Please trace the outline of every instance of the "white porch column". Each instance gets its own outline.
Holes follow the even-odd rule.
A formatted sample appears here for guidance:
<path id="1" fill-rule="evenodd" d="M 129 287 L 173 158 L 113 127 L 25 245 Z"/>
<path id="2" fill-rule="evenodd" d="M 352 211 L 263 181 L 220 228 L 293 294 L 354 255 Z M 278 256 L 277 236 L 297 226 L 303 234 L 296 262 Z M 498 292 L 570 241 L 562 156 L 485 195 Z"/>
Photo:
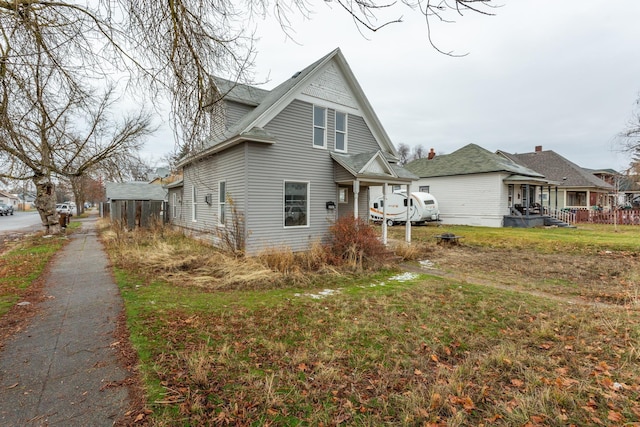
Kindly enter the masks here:
<path id="1" fill-rule="evenodd" d="M 410 219 L 411 215 L 411 185 L 407 183 L 406 189 L 407 187 L 407 212 L 405 232 L 405 239 L 407 243 L 411 243 L 411 223 Z"/>
<path id="2" fill-rule="evenodd" d="M 358 198 L 359 194 L 360 184 L 358 180 L 355 180 L 353 183 L 354 203 L 353 210 L 355 219 L 359 217 L 358 203 L 359 204 Z"/>
<path id="3" fill-rule="evenodd" d="M 388 242 L 387 225 L 386 208 L 387 204 L 387 196 L 388 184 L 384 183 L 382 187 L 383 191 L 383 199 L 382 213 L 383 211 L 382 220 L 382 241 L 385 246 Z"/>

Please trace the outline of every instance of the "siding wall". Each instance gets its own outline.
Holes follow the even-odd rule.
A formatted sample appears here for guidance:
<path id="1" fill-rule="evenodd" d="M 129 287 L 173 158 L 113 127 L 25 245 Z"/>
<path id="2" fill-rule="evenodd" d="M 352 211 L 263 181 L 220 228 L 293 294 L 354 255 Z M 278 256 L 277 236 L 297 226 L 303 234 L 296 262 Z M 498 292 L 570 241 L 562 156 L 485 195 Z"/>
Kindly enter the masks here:
<path id="1" fill-rule="evenodd" d="M 423 178 L 413 184 L 411 188 L 417 188 L 421 185 L 430 185 L 430 193 L 434 195 L 439 203 L 440 215 L 443 224 L 452 224 L 497 227 L 503 227 L 503 217 L 509 213 L 508 204 L 508 186 L 502 181 L 507 175 L 499 173 L 491 173 L 489 174 L 481 174 L 460 176 L 429 178 Z"/>
<path id="2" fill-rule="evenodd" d="M 334 178 L 334 164 L 329 154 L 334 148 L 334 126 L 335 116 L 333 108 L 327 110 L 327 150 L 312 147 L 313 119 L 313 104 L 296 99 L 266 126 L 265 130 L 277 138 L 276 144 L 245 143 L 185 167 L 181 209 L 181 217 L 175 223 L 215 241 L 217 220 L 218 180 L 226 180 L 227 194 L 233 197 L 239 210 L 244 214 L 246 229 L 246 253 L 253 256 L 266 248 L 277 248 L 286 247 L 294 251 L 306 250 L 312 244 L 326 238 L 329 225 L 336 219 L 338 210 L 326 210 L 326 202 L 331 201 L 337 204 L 337 188 Z M 284 185 L 285 181 L 308 182 L 309 225 L 301 227 L 284 227 Z M 375 151 L 381 149 L 361 117 L 349 114 L 347 121 L 348 153 Z M 364 218 L 368 213 L 368 201 L 366 188 L 362 188 L 359 197 L 359 211 Z M 198 188 L 198 221 L 192 221 L 192 184 Z M 212 193 L 213 203 L 211 207 L 203 202 L 207 193 Z M 235 116 L 230 102 L 227 109 L 228 119 Z M 349 204 L 353 203 L 353 194 L 350 189 Z M 180 191 L 174 188 L 169 195 L 171 202 L 173 191 Z M 227 209 L 227 219 L 231 215 Z"/>

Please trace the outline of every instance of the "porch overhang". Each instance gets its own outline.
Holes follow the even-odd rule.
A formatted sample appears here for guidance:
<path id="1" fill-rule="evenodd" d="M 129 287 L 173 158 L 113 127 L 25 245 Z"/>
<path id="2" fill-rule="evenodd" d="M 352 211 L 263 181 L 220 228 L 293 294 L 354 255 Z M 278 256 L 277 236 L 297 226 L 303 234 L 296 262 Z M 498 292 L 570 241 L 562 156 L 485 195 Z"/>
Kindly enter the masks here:
<path id="1" fill-rule="evenodd" d="M 514 174 L 515 175 L 511 175 L 502 181 L 506 184 L 519 184 L 542 185 L 546 185 L 557 186 L 561 184 L 555 181 L 549 180 L 543 177 L 538 177 L 522 175 L 518 175 Z"/>
<path id="2" fill-rule="evenodd" d="M 357 180 L 362 186 L 380 186 L 385 184 L 394 185 L 407 185 L 419 179 L 418 177 L 401 167 L 393 163 L 390 163 L 381 151 L 365 153 L 353 155 L 337 153 L 331 153 L 331 157 L 337 165 L 341 166 L 343 173 L 336 171 L 334 174 L 336 183 L 342 185 L 348 185 Z"/>

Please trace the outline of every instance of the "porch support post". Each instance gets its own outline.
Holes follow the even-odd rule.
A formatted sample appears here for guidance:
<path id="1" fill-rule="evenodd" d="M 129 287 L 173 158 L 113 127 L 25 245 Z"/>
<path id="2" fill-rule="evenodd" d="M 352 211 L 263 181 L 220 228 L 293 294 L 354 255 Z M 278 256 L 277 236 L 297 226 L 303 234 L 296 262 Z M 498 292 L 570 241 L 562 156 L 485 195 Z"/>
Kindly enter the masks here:
<path id="1" fill-rule="evenodd" d="M 385 182 L 382 187 L 383 191 L 383 199 L 382 213 L 383 211 L 382 220 L 382 241 L 385 246 L 386 246 L 388 242 L 387 231 L 387 219 L 386 214 L 387 198 L 388 184 Z"/>
<path id="2" fill-rule="evenodd" d="M 408 183 L 406 187 L 407 189 L 407 212 L 405 232 L 405 240 L 407 243 L 411 243 L 411 219 L 410 221 L 411 213 L 411 185 Z"/>
<path id="3" fill-rule="evenodd" d="M 557 212 L 558 206 L 558 187 L 556 184 L 555 189 L 555 209 Z"/>
<path id="4" fill-rule="evenodd" d="M 354 218 L 358 218 L 359 216 L 358 203 L 359 205 L 358 195 L 359 197 L 360 182 L 356 179 L 353 183 L 354 203 L 353 210 L 354 214 Z"/>
<path id="5" fill-rule="evenodd" d="M 525 192 L 526 196 L 525 203 L 525 207 L 526 217 L 529 217 L 530 211 L 530 186 L 527 182 L 527 184 L 525 184 Z"/>

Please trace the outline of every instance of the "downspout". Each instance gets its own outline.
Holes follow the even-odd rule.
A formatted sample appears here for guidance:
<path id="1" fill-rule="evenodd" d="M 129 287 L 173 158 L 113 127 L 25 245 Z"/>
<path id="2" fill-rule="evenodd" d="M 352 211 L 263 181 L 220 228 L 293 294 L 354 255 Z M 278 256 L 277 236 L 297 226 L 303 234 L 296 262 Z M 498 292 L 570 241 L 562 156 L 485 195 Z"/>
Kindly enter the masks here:
<path id="1" fill-rule="evenodd" d="M 383 185 L 382 211 L 383 212 L 382 219 L 382 241 L 385 246 L 386 246 L 388 242 L 387 233 L 387 222 L 386 224 L 387 219 L 386 215 L 387 197 L 388 184 L 385 182 Z"/>
<path id="2" fill-rule="evenodd" d="M 411 219 L 410 221 L 411 213 L 411 203 L 412 199 L 411 192 L 411 187 L 409 182 L 407 185 L 407 212 L 405 232 L 405 240 L 407 243 L 411 243 Z"/>

